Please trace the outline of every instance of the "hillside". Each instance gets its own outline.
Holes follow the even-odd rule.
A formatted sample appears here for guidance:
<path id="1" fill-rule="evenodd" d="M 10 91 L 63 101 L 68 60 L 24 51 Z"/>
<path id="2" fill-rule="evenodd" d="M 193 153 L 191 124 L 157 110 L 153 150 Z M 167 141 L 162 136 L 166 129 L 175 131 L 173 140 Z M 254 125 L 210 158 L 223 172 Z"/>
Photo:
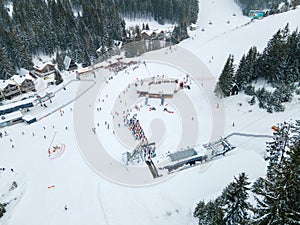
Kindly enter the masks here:
<path id="1" fill-rule="evenodd" d="M 213 94 L 213 88 L 229 54 L 234 54 L 237 60 L 254 45 L 261 51 L 275 31 L 289 23 L 292 30 L 300 27 L 300 8 L 249 23 L 250 19 L 244 16 L 233 0 L 218 1 L 204 0 L 199 4 L 198 29 L 190 32 L 190 38 L 173 47 L 152 52 L 133 59 L 123 59 L 125 63 L 142 61 L 146 63 L 132 64 L 119 73 L 110 68 L 108 61 L 102 63 L 100 68 L 83 76 L 81 81 L 76 78 L 76 72 L 63 72 L 64 84 L 42 92 L 52 91 L 56 93 L 52 104 L 48 103 L 48 108 L 35 107 L 30 113 L 43 119 L 31 125 L 19 124 L 0 129 L 3 134 L 5 130 L 9 134 L 0 138 L 0 167 L 6 167 L 6 172 L 0 171 L 1 194 L 0 201 L 7 202 L 9 192 L 5 191 L 13 179 L 21 184 L 10 199 L 17 198 L 17 204 L 11 204 L 3 218 L 0 219 L 0 224 L 7 225 L 29 224 L 34 225 L 48 224 L 55 225 L 109 224 L 182 225 L 195 225 L 199 222 L 193 217 L 194 209 L 199 200 L 210 200 L 219 195 L 224 187 L 239 173 L 246 172 L 252 182 L 265 174 L 267 165 L 264 160 L 265 144 L 270 138 L 247 137 L 234 135 L 228 139 L 236 148 L 224 156 L 212 161 L 154 180 L 146 166 L 123 164 L 120 153 L 128 149 L 117 132 L 129 130 L 123 126 L 119 129 L 113 119 L 123 116 L 124 112 L 115 110 L 119 103 L 123 106 L 130 103 L 131 109 L 139 115 L 147 134 L 151 136 L 155 130 L 152 126 L 154 120 L 159 119 L 164 126 L 158 125 L 159 132 L 165 131 L 156 153 L 162 158 L 155 158 L 155 162 L 164 159 L 165 153 L 179 149 L 180 137 L 185 122 L 198 129 L 194 140 L 198 146 L 207 143 L 212 139 L 226 136 L 234 132 L 272 135 L 271 126 L 285 120 L 297 119 L 300 111 L 299 96 L 295 97 L 284 112 L 270 114 L 258 108 L 257 104 L 251 107 L 246 103 L 250 98 L 242 94 L 224 99 L 218 99 Z M 151 105 L 156 107 L 156 112 L 149 111 L 148 106 L 138 110 L 136 106 L 144 104 L 144 99 L 135 101 L 133 97 L 123 98 L 130 89 L 130 85 L 147 77 L 162 75 L 170 75 L 184 81 L 187 72 L 195 75 L 195 79 L 191 78 L 191 90 L 185 89 L 178 94 L 185 105 L 191 102 L 193 112 L 176 106 L 176 98 L 166 100 L 165 106 L 175 112 L 165 112 L 159 101 L 150 101 Z M 48 149 L 58 145 L 63 150 L 50 155 Z M 10 168 L 14 169 L 16 176 L 12 177 Z M 195 117 L 190 118 L 189 112 L 195 113 Z M 119 60 L 111 59 L 113 63 Z"/>

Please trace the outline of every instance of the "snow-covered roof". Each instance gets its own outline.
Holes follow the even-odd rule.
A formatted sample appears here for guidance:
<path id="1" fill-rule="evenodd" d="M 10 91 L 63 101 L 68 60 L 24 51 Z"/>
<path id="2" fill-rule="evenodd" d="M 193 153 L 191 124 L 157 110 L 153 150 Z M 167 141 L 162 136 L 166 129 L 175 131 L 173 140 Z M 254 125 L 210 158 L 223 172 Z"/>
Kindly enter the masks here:
<path id="1" fill-rule="evenodd" d="M 155 35 L 157 35 L 161 33 L 164 33 L 164 30 L 162 29 L 157 29 L 153 30 L 143 30 L 142 29 L 141 34 L 147 34 L 145 35 L 150 36 L 154 34 Z"/>
<path id="2" fill-rule="evenodd" d="M 17 112 L 14 112 L 0 116 L 0 123 L 4 123 L 12 120 L 18 119 L 23 117 L 22 113 L 19 111 L 15 111 Z"/>
<path id="3" fill-rule="evenodd" d="M 6 88 L 8 86 L 6 85 L 12 84 L 10 85 L 15 85 L 17 84 L 13 81 L 9 79 L 7 80 L 0 80 L 0 90 L 2 90 Z"/>
<path id="4" fill-rule="evenodd" d="M 0 111 L 16 107 L 16 106 L 23 105 L 30 103 L 32 103 L 34 99 L 32 98 L 28 98 L 30 99 L 26 99 L 12 103 L 8 104 L 1 105 L 0 107 Z"/>
<path id="5" fill-rule="evenodd" d="M 149 79 L 142 81 L 139 85 L 138 83 L 137 90 L 138 92 L 147 93 L 157 95 L 163 94 L 164 95 L 173 95 L 179 88 L 178 84 L 174 81 L 178 79 L 173 78 L 169 78 L 165 80 L 160 80 L 160 82 L 158 82 L 158 80 L 153 79 Z"/>
<path id="6" fill-rule="evenodd" d="M 109 48 L 105 46 L 101 46 L 96 50 L 99 54 L 100 53 L 102 52 L 102 48 L 104 48 L 104 52 L 108 51 Z"/>
<path id="7" fill-rule="evenodd" d="M 174 83 L 159 83 L 161 84 L 156 84 L 150 85 L 149 92 L 149 94 L 153 94 L 158 95 L 158 94 L 169 95 L 173 95 L 175 92 L 178 85 Z"/>
<path id="8" fill-rule="evenodd" d="M 28 121 L 30 121 L 36 119 L 36 117 L 32 115 L 28 114 L 23 116 L 23 120 Z"/>
<path id="9" fill-rule="evenodd" d="M 151 36 L 153 32 L 152 30 L 143 30 L 142 29 L 141 34 L 145 34 L 149 36 Z"/>
<path id="10" fill-rule="evenodd" d="M 22 75 L 15 75 L 10 78 L 10 80 L 14 81 L 16 84 L 21 85 L 24 80 L 28 79 L 34 81 L 34 79 L 28 74 L 24 75 L 20 76 Z"/>
<path id="11" fill-rule="evenodd" d="M 36 64 L 32 67 L 35 69 L 41 70 L 42 69 L 49 65 L 52 66 L 56 66 L 52 63 L 50 62 L 46 62 L 41 64 Z"/>
<path id="12" fill-rule="evenodd" d="M 81 68 L 76 71 L 77 74 L 83 74 L 91 71 L 94 69 L 91 67 L 84 67 L 86 68 Z"/>
<path id="13" fill-rule="evenodd" d="M 152 31 L 154 32 L 153 33 L 157 34 L 164 33 L 164 30 L 160 29 L 156 29 Z"/>
<path id="14" fill-rule="evenodd" d="M 22 68 L 21 67 L 18 71 L 17 69 L 17 74 L 21 75 L 22 76 L 28 74 L 30 71 L 26 69 Z"/>
<path id="15" fill-rule="evenodd" d="M 114 40 L 114 44 L 117 48 L 121 49 L 123 45 L 123 42 L 118 40 Z"/>
<path id="16" fill-rule="evenodd" d="M 72 60 L 71 59 L 70 57 L 66 56 L 65 55 L 64 63 L 65 69 L 68 69 Z"/>
<path id="17" fill-rule="evenodd" d="M 197 155 L 197 153 L 194 148 L 190 148 L 188 149 L 184 149 L 186 150 L 176 152 L 169 155 L 169 158 L 170 156 L 172 162 L 187 158 Z"/>

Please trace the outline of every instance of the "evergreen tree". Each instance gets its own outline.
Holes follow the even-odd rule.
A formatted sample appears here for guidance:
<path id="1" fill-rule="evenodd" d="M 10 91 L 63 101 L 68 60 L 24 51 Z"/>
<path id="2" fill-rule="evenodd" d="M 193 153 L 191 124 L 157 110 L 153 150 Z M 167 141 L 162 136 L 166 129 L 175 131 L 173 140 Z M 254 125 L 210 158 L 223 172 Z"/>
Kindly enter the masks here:
<path id="1" fill-rule="evenodd" d="M 221 74 L 217 83 L 214 91 L 217 96 L 220 97 L 226 97 L 230 95 L 231 89 L 233 87 L 234 73 L 234 66 L 233 61 L 234 63 L 234 59 L 233 55 L 229 55 Z"/>
<path id="2" fill-rule="evenodd" d="M 4 80 L 9 78 L 14 74 L 16 73 L 15 69 L 12 63 L 8 57 L 6 51 L 3 51 L 0 47 L 0 79 L 4 79 Z"/>
<path id="3" fill-rule="evenodd" d="M 57 52 L 56 55 L 55 61 L 57 62 L 55 62 L 57 65 L 59 70 L 61 71 L 65 69 L 66 69 L 64 65 L 64 61 L 62 55 Z"/>
<path id="4" fill-rule="evenodd" d="M 209 201 L 206 205 L 204 201 L 200 201 L 197 205 L 194 212 L 194 217 L 198 218 L 199 220 L 199 225 L 214 225 L 216 224 L 221 225 L 225 225 L 223 218 L 224 215 L 221 207 L 221 203 L 222 199 L 220 198 L 218 198 L 214 201 Z"/>
<path id="5" fill-rule="evenodd" d="M 246 76 L 247 70 L 248 69 L 246 65 L 247 62 L 246 59 L 245 55 L 243 55 L 240 61 L 239 65 L 235 74 L 235 82 L 241 90 L 242 89 L 249 83 L 247 82 L 249 82 Z"/>
<path id="6" fill-rule="evenodd" d="M 287 220 L 287 224 L 299 224 L 300 220 L 300 178 L 299 174 L 300 174 L 300 138 L 300 131 L 299 129 L 296 141 L 290 149 L 289 158 L 283 162 L 284 171 L 282 177 L 284 178 L 282 181 L 284 185 L 284 189 L 286 196 L 286 203 L 285 208 Z"/>
<path id="7" fill-rule="evenodd" d="M 6 210 L 3 204 L 0 203 L 0 218 L 3 216 L 6 211 Z"/>
<path id="8" fill-rule="evenodd" d="M 300 70 L 299 64 L 300 64 L 299 45 L 300 41 L 298 31 L 296 30 L 290 35 L 288 35 L 286 43 L 287 52 L 286 52 L 284 60 L 282 63 L 283 78 L 282 81 L 284 83 L 288 83 L 295 82 L 300 80 L 300 73 L 299 68 Z"/>
<path id="9" fill-rule="evenodd" d="M 273 93 L 273 96 L 276 96 L 276 99 L 277 97 L 280 103 L 289 102 L 292 100 L 292 93 L 294 89 L 293 85 L 283 83 L 279 85 Z"/>
<path id="10" fill-rule="evenodd" d="M 63 81 L 63 80 L 59 71 L 57 70 L 55 70 L 55 77 L 56 85 L 58 85 L 62 83 Z"/>
<path id="11" fill-rule="evenodd" d="M 298 126 L 291 123 L 286 122 L 277 126 L 277 130 L 274 134 L 274 141 L 268 144 L 267 150 L 269 154 L 268 161 L 269 159 L 269 164 L 266 178 L 261 178 L 256 181 L 253 187 L 253 191 L 256 195 L 255 197 L 257 204 L 255 211 L 255 215 L 254 224 L 265 224 L 272 225 L 283 224 L 290 225 L 299 224 L 300 218 L 299 204 L 294 203 L 299 202 L 299 198 L 294 199 L 294 197 L 299 197 L 299 164 L 293 164 L 299 162 L 299 139 L 297 138 L 297 142 L 293 141 L 296 139 L 291 138 L 294 132 L 299 137 L 300 130 Z"/>
<path id="12" fill-rule="evenodd" d="M 135 29 L 135 33 L 136 37 L 135 35 L 135 41 L 140 41 L 141 39 L 141 31 L 139 26 L 137 25 L 136 25 Z"/>
<path id="13" fill-rule="evenodd" d="M 148 23 L 146 23 L 145 29 L 148 30 L 150 30 Z"/>
<path id="14" fill-rule="evenodd" d="M 185 22 L 186 21 L 181 21 L 183 22 L 179 25 L 175 26 L 172 32 L 171 38 L 172 42 L 176 44 L 185 39 L 188 38 L 187 26 Z"/>
<path id="15" fill-rule="evenodd" d="M 270 162 L 270 164 L 280 164 L 287 155 L 285 154 L 290 145 L 290 137 L 292 130 L 292 124 L 285 122 L 277 125 L 277 131 L 274 132 L 274 139 L 272 142 L 268 142 L 267 148 L 266 150 L 268 154 L 269 154 L 268 159 Z"/>
<path id="16" fill-rule="evenodd" d="M 256 103 L 255 96 L 253 96 L 249 102 L 250 105 L 254 105 Z"/>
<path id="17" fill-rule="evenodd" d="M 216 224 L 221 225 L 225 224 L 232 225 L 244 224 L 263 225 L 296 225 L 300 223 L 300 155 L 300 120 L 293 122 L 286 122 L 276 125 L 273 141 L 268 144 L 267 148 L 269 164 L 267 168 L 267 173 L 265 178 L 259 178 L 253 185 L 251 189 L 256 203 L 254 208 L 247 202 L 248 198 L 249 184 L 247 176 L 243 173 L 225 188 L 221 196 L 214 201 L 211 201 L 206 204 L 202 201 L 197 205 L 193 215 L 199 219 L 199 224 L 211 225 Z M 250 211 L 254 213 L 250 218 Z"/>
<path id="18" fill-rule="evenodd" d="M 269 42 L 263 53 L 263 57 L 262 55 L 263 60 L 262 67 L 261 69 L 263 73 L 263 76 L 270 82 L 274 84 L 280 83 L 284 78 L 285 77 L 284 70 L 286 66 L 286 60 L 288 52 L 287 44 L 286 43 L 288 35 L 289 30 L 288 23 L 285 28 L 281 30 L 278 30 L 278 31 L 272 38 Z"/>
<path id="19" fill-rule="evenodd" d="M 241 173 L 238 178 L 235 178 L 235 181 L 228 185 L 223 192 L 222 196 L 223 200 L 224 221 L 228 225 L 234 224 L 237 225 L 246 225 L 250 224 L 250 220 L 249 211 L 251 210 L 251 206 L 249 202 L 247 202 L 249 196 L 248 191 L 251 189 L 247 186 L 249 186 L 250 182 L 248 182 L 248 177 L 244 174 L 246 173 Z"/>

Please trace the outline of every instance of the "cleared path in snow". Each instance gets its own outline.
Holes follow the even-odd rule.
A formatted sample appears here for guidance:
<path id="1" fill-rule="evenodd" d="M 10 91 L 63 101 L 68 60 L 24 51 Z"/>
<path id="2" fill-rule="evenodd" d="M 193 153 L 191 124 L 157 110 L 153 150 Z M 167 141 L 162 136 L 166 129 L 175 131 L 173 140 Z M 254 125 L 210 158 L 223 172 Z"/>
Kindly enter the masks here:
<path id="1" fill-rule="evenodd" d="M 275 137 L 271 135 L 255 134 L 246 133 L 242 133 L 234 132 L 236 133 L 232 133 L 225 137 L 225 139 L 229 138 L 233 136 L 241 136 L 250 137 L 265 138 L 273 138 Z"/>

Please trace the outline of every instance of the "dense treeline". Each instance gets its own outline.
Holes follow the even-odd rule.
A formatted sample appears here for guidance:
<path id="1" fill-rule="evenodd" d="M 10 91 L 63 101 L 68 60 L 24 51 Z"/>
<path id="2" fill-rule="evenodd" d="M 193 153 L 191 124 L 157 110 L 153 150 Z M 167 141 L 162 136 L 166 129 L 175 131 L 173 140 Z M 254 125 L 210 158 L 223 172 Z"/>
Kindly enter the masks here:
<path id="1" fill-rule="evenodd" d="M 199 8 L 198 0 L 138 0 L 140 1 L 132 0 L 115 0 L 118 10 L 122 15 L 129 18 L 144 17 L 153 18 L 157 21 L 162 24 L 166 22 L 176 23 L 175 22 L 179 23 L 182 21 L 186 22 L 187 24 L 196 23 L 198 14 Z"/>
<path id="2" fill-rule="evenodd" d="M 294 123 L 283 123 L 278 125 L 272 142 L 268 143 L 267 150 L 267 155 L 266 159 L 269 163 L 266 176 L 255 181 L 252 186 L 246 174 L 242 173 L 237 177 L 223 191 L 221 195 L 216 199 L 208 202 L 200 201 L 197 205 L 193 215 L 199 219 L 199 225 L 234 225 L 277 225 L 281 224 L 290 225 L 295 225 L 300 223 L 300 153 L 300 120 Z M 252 199 L 251 204 L 249 199 L 251 195 Z"/>
<path id="3" fill-rule="evenodd" d="M 0 79 L 6 79 L 11 75 L 16 73 L 16 69 L 22 68 L 31 69 L 32 65 L 32 56 L 38 55 L 42 53 L 50 56 L 56 54 L 56 60 L 62 65 L 63 57 L 66 54 L 76 61 L 88 65 L 92 63 L 97 57 L 96 50 L 101 46 L 110 48 L 113 44 L 113 40 L 133 41 L 126 39 L 128 32 L 125 28 L 125 23 L 121 16 L 136 17 L 152 17 L 160 23 L 168 22 L 177 23 L 174 40 L 179 41 L 187 37 L 186 28 L 189 24 L 197 21 L 198 7 L 198 0 L 144 0 L 140 1 L 130 0 L 46 0 L 0 0 Z M 8 5 L 13 5 L 12 10 Z"/>
<path id="4" fill-rule="evenodd" d="M 256 96 L 259 101 L 259 107 L 267 109 L 268 112 L 279 111 L 283 111 L 284 107 L 282 103 L 291 101 L 294 92 L 299 95 L 300 91 L 297 85 L 300 81 L 300 33 L 296 30 L 290 33 L 288 23 L 285 28 L 277 31 L 270 40 L 262 53 L 259 53 L 255 47 L 250 48 L 247 54 L 242 57 L 237 67 L 234 64 L 233 54 L 229 56 L 217 83 L 215 90 L 216 95 L 220 97 L 225 97 L 230 95 L 232 86 L 236 83 L 240 90 L 244 90 L 246 94 Z M 263 88 L 259 89 L 256 92 L 253 84 L 260 78 L 264 79 L 267 83 L 275 89 L 272 93 Z"/>
<path id="5" fill-rule="evenodd" d="M 67 52 L 67 54 L 77 61 L 89 64 L 96 56 L 96 50 L 102 44 L 109 45 L 112 39 L 122 39 L 124 24 L 117 11 L 114 3 L 110 1 L 98 0 L 81 1 L 80 10 L 76 14 L 72 7 L 72 1 L 66 0 L 48 0 L 47 2 L 39 0 L 12 0 L 13 8 L 10 16 L 7 7 L 5 7 L 8 1 L 1 0 L 0 6 L 0 77 L 5 77 L 9 74 L 14 74 L 16 68 L 24 67 L 30 69 L 32 65 L 32 55 L 37 55 L 41 53 L 52 55 L 56 52 Z"/>
<path id="6" fill-rule="evenodd" d="M 299 0 L 290 0 L 292 1 L 284 0 L 235 0 L 240 7 L 241 7 L 244 14 L 248 16 L 249 10 L 257 10 L 268 9 L 270 14 L 282 12 L 284 11 L 288 11 L 290 9 L 294 9 L 298 4 L 299 6 L 300 2 Z M 284 3 L 280 5 L 280 3 Z"/>

